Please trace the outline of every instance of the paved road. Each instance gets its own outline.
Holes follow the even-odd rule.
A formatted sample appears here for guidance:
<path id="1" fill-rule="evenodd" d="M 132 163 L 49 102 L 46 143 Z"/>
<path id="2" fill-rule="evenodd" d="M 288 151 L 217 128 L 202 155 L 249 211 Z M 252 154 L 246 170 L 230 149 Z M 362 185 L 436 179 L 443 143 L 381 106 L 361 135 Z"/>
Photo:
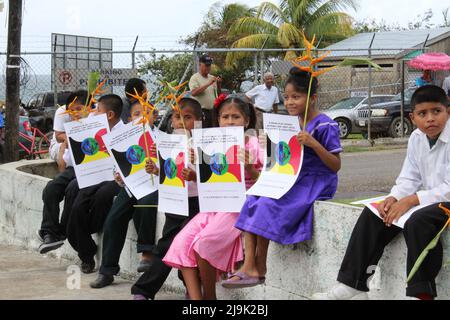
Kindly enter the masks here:
<path id="1" fill-rule="evenodd" d="M 336 199 L 352 199 L 389 193 L 401 169 L 406 153 L 406 149 L 389 150 L 372 152 L 350 153 L 342 154 L 342 168 L 339 174 L 339 184 L 338 191 L 336 195 Z"/>
<path id="2" fill-rule="evenodd" d="M 0 245 L 0 300 L 131 300 L 131 296 L 130 289 L 133 282 L 116 277 L 114 284 L 106 288 L 100 289 L 91 289 L 88 284 L 96 278 L 96 274 L 86 275 L 82 274 L 78 279 L 74 272 L 67 272 L 70 265 L 67 261 L 55 259 L 45 255 L 41 255 L 36 252 L 29 251 L 13 246 Z M 161 300 L 175 300 L 182 299 L 185 297 L 180 295 L 162 293 L 157 295 L 156 299 Z M 78 290 L 77 283 L 81 283 Z"/>

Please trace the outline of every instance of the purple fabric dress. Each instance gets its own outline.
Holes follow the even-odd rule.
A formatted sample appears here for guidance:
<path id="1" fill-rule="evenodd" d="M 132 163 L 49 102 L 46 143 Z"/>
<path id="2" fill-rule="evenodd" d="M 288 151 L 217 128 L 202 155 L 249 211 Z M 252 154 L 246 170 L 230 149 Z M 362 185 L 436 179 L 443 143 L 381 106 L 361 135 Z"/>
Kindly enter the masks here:
<path id="1" fill-rule="evenodd" d="M 305 147 L 303 165 L 297 181 L 288 193 L 278 200 L 264 197 L 250 196 L 245 203 L 235 226 L 241 230 L 252 233 L 285 245 L 298 243 L 312 239 L 313 223 L 313 205 L 316 200 L 327 200 L 332 198 L 337 190 L 338 180 L 337 174 L 330 170 L 311 148 Z M 307 124 L 307 131 L 331 153 L 337 154 L 342 152 L 339 136 L 339 128 L 337 123 L 324 114 L 320 114 Z"/>

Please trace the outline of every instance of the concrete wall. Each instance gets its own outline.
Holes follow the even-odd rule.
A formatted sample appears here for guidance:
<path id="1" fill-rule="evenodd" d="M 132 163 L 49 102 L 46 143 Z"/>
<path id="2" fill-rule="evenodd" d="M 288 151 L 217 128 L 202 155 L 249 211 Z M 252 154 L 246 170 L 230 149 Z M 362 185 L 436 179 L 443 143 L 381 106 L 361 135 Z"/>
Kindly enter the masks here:
<path id="1" fill-rule="evenodd" d="M 315 219 L 315 236 L 313 241 L 293 246 L 283 246 L 272 243 L 269 248 L 268 271 L 266 285 L 240 290 L 228 290 L 218 286 L 218 298 L 223 299 L 305 299 L 315 292 L 321 291 L 334 285 L 338 269 L 352 230 L 361 209 L 354 207 L 325 202 L 316 204 Z M 35 250 L 40 246 L 35 234 L 40 225 L 42 213 L 41 192 L 49 179 L 16 170 L 25 165 L 35 164 L 49 166 L 47 161 L 17 163 L 0 166 L 0 243 L 23 246 Z M 374 287 L 370 294 L 372 299 L 405 299 L 405 271 L 406 249 L 403 238 L 399 237 L 386 248 L 384 256 L 379 265 L 379 270 L 373 278 L 372 284 Z M 121 258 L 122 276 L 135 279 L 137 275 L 135 271 L 138 263 L 136 252 L 136 232 L 130 223 L 127 240 Z M 442 269 L 438 277 L 438 293 L 441 299 L 450 299 L 450 266 Z M 63 247 L 53 253 L 56 257 L 69 260 L 68 265 L 77 261 L 76 255 L 67 242 Z M 163 289 L 184 294 L 184 289 L 173 270 Z M 443 239 L 445 251 L 444 255 L 445 261 L 450 260 L 450 235 L 447 231 Z M 160 234 L 164 220 L 164 215 L 158 215 L 158 234 Z"/>

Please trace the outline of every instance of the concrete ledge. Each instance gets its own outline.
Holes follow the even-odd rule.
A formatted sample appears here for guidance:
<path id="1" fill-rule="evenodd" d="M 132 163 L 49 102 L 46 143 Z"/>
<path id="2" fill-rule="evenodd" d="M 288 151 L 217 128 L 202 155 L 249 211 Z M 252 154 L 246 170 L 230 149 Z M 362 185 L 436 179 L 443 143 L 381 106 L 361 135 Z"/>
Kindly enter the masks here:
<path id="1" fill-rule="evenodd" d="M 388 138 L 383 138 L 375 139 L 374 142 L 374 146 L 402 146 L 406 147 L 408 143 L 409 139 L 410 138 L 392 138 L 386 137 Z M 342 147 L 361 147 L 363 148 L 372 147 L 371 143 L 367 140 L 355 140 L 348 139 L 344 140 L 341 140 L 341 143 Z"/>
<path id="2" fill-rule="evenodd" d="M 338 270 L 354 225 L 360 213 L 360 208 L 327 202 L 318 202 L 315 211 L 315 235 L 313 241 L 293 246 L 283 246 L 271 243 L 269 250 L 267 281 L 266 285 L 248 289 L 236 290 L 228 290 L 218 286 L 218 298 L 223 299 L 261 300 L 286 299 L 307 299 L 312 293 L 324 290 L 334 285 Z M 46 171 L 51 170 L 51 162 L 45 161 L 21 162 L 0 166 L 0 243 L 17 245 L 37 250 L 39 243 L 35 234 L 40 225 L 42 214 L 42 191 L 49 179 L 31 174 L 33 172 L 42 172 L 41 167 L 47 167 Z M 373 289 L 370 294 L 371 299 L 405 299 L 406 263 L 406 248 L 403 238 L 400 236 L 387 247 L 371 284 Z M 136 233 L 131 223 L 120 262 L 122 277 L 134 279 L 138 276 L 136 270 L 139 259 L 136 253 Z M 450 299 L 450 266 L 441 269 L 437 280 L 439 299 Z M 175 272 L 173 270 L 163 290 L 184 294 L 184 289 Z M 63 247 L 51 254 L 62 259 L 68 259 L 72 264 L 79 260 L 67 242 Z M 445 261 L 450 260 L 450 235 L 447 231 L 443 239 Z M 157 236 L 160 236 L 165 216 L 160 214 L 158 218 Z M 28 169 L 24 170 L 25 165 Z"/>

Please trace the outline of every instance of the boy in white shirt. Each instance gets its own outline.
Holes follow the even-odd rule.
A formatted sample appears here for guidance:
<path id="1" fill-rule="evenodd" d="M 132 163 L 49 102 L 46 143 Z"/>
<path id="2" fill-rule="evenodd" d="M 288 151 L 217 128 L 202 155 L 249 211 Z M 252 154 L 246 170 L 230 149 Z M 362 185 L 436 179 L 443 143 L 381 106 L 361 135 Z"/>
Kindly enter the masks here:
<path id="1" fill-rule="evenodd" d="M 43 204 L 43 217 L 41 227 L 37 232 L 38 236 L 42 243 L 39 248 L 39 253 L 44 254 L 56 249 L 63 245 L 64 241 L 67 222 L 71 204 L 69 206 L 66 201 L 65 191 L 70 182 L 75 179 L 75 174 L 68 150 L 64 148 L 60 149 L 60 145 L 64 145 L 66 138 L 64 130 L 64 123 L 75 120 L 69 115 L 64 114 L 66 107 L 61 107 L 56 112 L 54 121 L 55 125 L 54 144 L 59 169 L 61 173 L 48 183 L 44 189 L 42 194 Z M 67 106 L 72 104 L 71 109 L 74 111 L 80 111 L 83 107 L 87 99 L 88 95 L 87 91 L 78 91 L 73 93 L 68 97 Z M 60 202 L 65 200 L 65 206 L 60 220 Z"/>
<path id="2" fill-rule="evenodd" d="M 338 275 L 339 284 L 328 292 L 312 295 L 315 300 L 348 300 L 367 299 L 368 279 L 372 274 L 367 272 L 369 267 L 377 264 L 383 253 L 385 247 L 402 231 L 408 248 L 407 257 L 407 273 L 410 273 L 419 256 L 425 248 L 444 226 L 449 217 L 438 207 L 440 203 L 450 209 L 450 125 L 446 94 L 440 87 L 428 85 L 419 88 L 414 94 L 411 101 L 412 112 L 410 116 L 417 128 L 410 137 L 406 158 L 401 172 L 390 194 L 384 202 L 378 206 L 382 220 L 366 208 L 362 213 L 354 229 Z M 431 250 L 422 265 L 407 286 L 406 295 L 424 300 L 432 300 L 437 296 L 435 280 L 442 266 L 443 250 L 440 241 L 435 249 Z M 406 222 L 403 230 L 393 224 L 412 208 L 419 205 L 427 206 L 415 212 Z"/>
<path id="3" fill-rule="evenodd" d="M 119 193 L 121 188 L 115 181 L 104 181 L 104 182 L 80 190 L 73 202 L 67 225 L 67 239 L 74 250 L 77 251 L 78 255 L 81 260 L 81 271 L 86 274 L 94 272 L 95 266 L 95 262 L 94 257 L 97 251 L 97 246 L 91 236 L 93 234 L 101 231 L 106 218 L 112 206 L 114 197 Z M 121 119 L 123 104 L 122 100 L 119 96 L 112 94 L 101 96 L 98 102 L 95 115 L 106 114 L 111 132 L 120 128 L 125 125 Z M 113 174 L 111 171 L 111 180 L 113 179 Z"/>

